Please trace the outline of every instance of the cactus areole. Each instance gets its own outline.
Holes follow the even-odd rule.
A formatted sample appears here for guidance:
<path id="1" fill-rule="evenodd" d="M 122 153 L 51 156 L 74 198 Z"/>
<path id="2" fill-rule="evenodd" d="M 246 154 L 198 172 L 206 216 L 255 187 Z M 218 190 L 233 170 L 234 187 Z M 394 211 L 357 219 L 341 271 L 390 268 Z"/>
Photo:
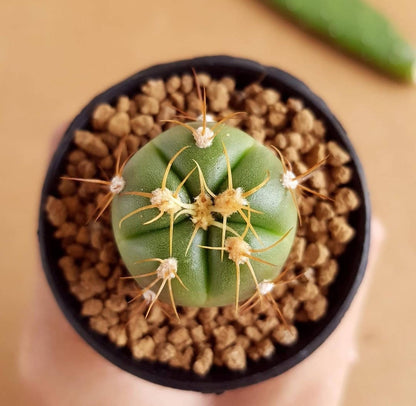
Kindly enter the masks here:
<path id="1" fill-rule="evenodd" d="M 175 125 L 149 142 L 129 159 L 122 172 L 123 190 L 112 200 L 112 225 L 118 249 L 132 278 L 137 282 L 144 298 L 151 297 L 152 304 L 157 299 L 174 305 L 203 307 L 236 304 L 257 294 L 262 294 L 261 286 L 279 275 L 291 249 L 296 232 L 297 220 L 297 207 L 290 190 L 283 185 L 284 168 L 275 153 L 242 131 L 222 123 L 204 121 Z"/>

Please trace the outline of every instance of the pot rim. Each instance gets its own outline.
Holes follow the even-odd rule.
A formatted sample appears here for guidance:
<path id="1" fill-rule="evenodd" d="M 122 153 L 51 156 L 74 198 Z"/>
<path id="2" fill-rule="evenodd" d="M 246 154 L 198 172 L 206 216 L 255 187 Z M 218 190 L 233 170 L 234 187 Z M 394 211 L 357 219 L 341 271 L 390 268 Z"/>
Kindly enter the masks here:
<path id="1" fill-rule="evenodd" d="M 369 194 L 362 165 L 343 127 L 321 98 L 316 95 L 302 82 L 286 72 L 274 67 L 265 66 L 251 60 L 222 55 L 201 57 L 156 65 L 140 71 L 106 90 L 91 100 L 71 122 L 57 148 L 49 165 L 42 190 L 39 212 L 38 238 L 42 264 L 48 282 L 58 304 L 67 319 L 81 337 L 101 355 L 122 369 L 148 381 L 173 388 L 210 393 L 221 393 L 228 390 L 257 383 L 283 373 L 303 360 L 320 346 L 338 325 L 348 308 L 363 278 L 367 264 L 370 241 L 370 229 L 371 211 Z M 65 157 L 71 145 L 74 130 L 88 128 L 91 115 L 96 105 L 103 102 L 114 103 L 117 97 L 124 94 L 130 96 L 138 92 L 141 84 L 152 78 L 166 79 L 174 74 L 191 73 L 191 66 L 197 71 L 205 71 L 215 77 L 230 76 L 236 79 L 238 85 L 242 86 L 260 79 L 265 87 L 273 87 L 282 93 L 283 97 L 300 97 L 304 102 L 305 106 L 311 108 L 318 117 L 324 119 L 329 139 L 334 139 L 346 149 L 351 157 L 351 165 L 354 170 L 354 177 L 350 185 L 361 198 L 361 207 L 349 217 L 356 231 L 356 236 L 349 244 L 346 252 L 340 258 L 340 270 L 330 290 L 327 314 L 317 322 L 299 324 L 299 339 L 295 345 L 287 348 L 278 346 L 279 350 L 270 359 L 262 359 L 257 362 L 248 361 L 247 369 L 242 372 L 234 372 L 224 368 L 215 367 L 204 377 L 200 377 L 192 372 L 172 368 L 165 364 L 135 360 L 127 348 L 118 348 L 105 337 L 100 335 L 89 328 L 87 319 L 80 315 L 80 303 L 70 292 L 57 262 L 60 255 L 59 243 L 53 239 L 53 228 L 48 222 L 44 208 L 48 195 L 56 193 L 57 174 L 63 167 Z M 341 298 L 334 294 L 334 290 L 341 290 Z"/>

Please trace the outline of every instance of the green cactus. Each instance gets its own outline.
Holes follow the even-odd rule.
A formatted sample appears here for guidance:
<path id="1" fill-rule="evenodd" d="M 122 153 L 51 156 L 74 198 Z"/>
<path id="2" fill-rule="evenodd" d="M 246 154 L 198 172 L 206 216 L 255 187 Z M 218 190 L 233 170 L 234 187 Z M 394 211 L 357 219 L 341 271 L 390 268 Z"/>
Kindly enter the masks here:
<path id="1" fill-rule="evenodd" d="M 142 148 L 129 160 L 122 174 L 125 185 L 122 193 L 114 195 L 112 206 L 113 231 L 119 251 L 131 275 L 141 287 L 151 306 L 157 298 L 173 305 L 194 306 L 221 306 L 242 301 L 265 289 L 264 283 L 277 277 L 289 254 L 296 231 L 297 219 L 296 204 L 288 188 L 283 185 L 284 168 L 273 152 L 239 129 L 221 123 L 208 123 L 204 121 L 175 126 L 161 134 Z"/>

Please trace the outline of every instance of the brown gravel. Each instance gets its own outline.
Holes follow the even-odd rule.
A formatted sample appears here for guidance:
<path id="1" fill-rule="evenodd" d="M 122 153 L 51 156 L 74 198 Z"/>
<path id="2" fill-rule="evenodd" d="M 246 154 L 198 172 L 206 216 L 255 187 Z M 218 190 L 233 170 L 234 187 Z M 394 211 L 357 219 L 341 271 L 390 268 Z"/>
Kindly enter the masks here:
<path id="1" fill-rule="evenodd" d="M 104 335 L 118 347 L 128 346 L 134 358 L 168 363 L 172 367 L 192 370 L 199 375 L 206 375 L 213 365 L 223 366 L 232 370 L 246 369 L 248 359 L 255 361 L 266 358 L 279 351 L 279 345 L 288 346 L 296 343 L 298 332 L 295 323 L 318 320 L 326 313 L 328 288 L 338 273 L 337 257 L 343 252 L 347 243 L 354 237 L 355 231 L 348 223 L 348 214 L 359 206 L 360 202 L 355 192 L 346 185 L 351 180 L 350 156 L 333 141 L 325 142 L 325 123 L 316 118 L 311 110 L 305 108 L 301 100 L 290 98 L 284 101 L 278 92 L 255 83 L 242 90 L 236 90 L 234 79 L 227 77 L 214 81 L 208 74 L 198 74 L 199 82 L 207 88 L 208 112 L 215 115 L 217 119 L 235 111 L 247 111 L 247 115 L 230 120 L 230 124 L 239 126 L 261 142 L 277 146 L 292 164 L 296 173 L 301 173 L 329 154 L 327 165 L 308 179 L 306 185 L 321 193 L 331 197 L 334 201 L 322 201 L 313 196 L 299 197 L 299 207 L 303 218 L 288 261 L 290 270 L 285 277 L 289 280 L 302 273 L 302 276 L 288 283 L 276 285 L 272 293 L 289 326 L 284 325 L 270 305 L 259 306 L 236 316 L 232 306 L 221 308 L 178 308 L 181 320 L 172 319 L 170 308 L 158 303 L 154 306 L 148 318 L 144 317 L 145 305 L 137 301 L 128 302 L 137 292 L 135 281 L 119 279 L 127 273 L 114 244 L 108 210 L 97 222 L 91 221 L 95 208 L 106 191 L 97 185 L 61 180 L 58 186 L 58 196 L 49 196 L 45 207 L 49 222 L 55 227 L 54 237 L 60 240 L 63 251 L 59 264 L 72 292 L 82 304 L 81 315 L 88 318 L 91 328 Z M 159 121 L 175 116 L 175 106 L 191 115 L 199 114 L 199 104 L 192 75 L 170 77 L 165 83 L 161 80 L 152 80 L 142 86 L 141 93 L 130 99 L 122 94 L 113 107 L 104 103 L 97 106 L 91 117 L 92 131 L 79 130 L 75 131 L 73 149 L 68 155 L 65 176 L 87 178 L 113 176 L 118 147 L 122 136 L 127 141 L 123 157 L 133 152 L 170 126 Z"/>

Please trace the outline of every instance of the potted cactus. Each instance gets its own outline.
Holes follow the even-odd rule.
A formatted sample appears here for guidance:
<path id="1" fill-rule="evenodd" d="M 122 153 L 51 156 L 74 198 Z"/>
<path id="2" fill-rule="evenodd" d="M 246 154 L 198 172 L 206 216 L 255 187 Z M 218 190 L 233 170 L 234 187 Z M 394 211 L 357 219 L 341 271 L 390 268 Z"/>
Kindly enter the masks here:
<path id="1" fill-rule="evenodd" d="M 220 391 L 258 381 L 282 372 L 314 350 L 336 326 L 348 306 L 364 272 L 368 248 L 369 207 L 361 167 L 341 127 L 322 102 L 303 85 L 285 73 L 247 61 L 225 57 L 210 57 L 153 67 L 117 85 L 91 102 L 73 122 L 56 153 L 46 179 L 40 213 L 40 243 L 45 271 L 59 303 L 74 326 L 87 341 L 114 363 L 139 376 L 168 386 L 205 391 Z M 234 78 L 240 86 L 251 82 L 266 72 L 271 84 L 288 97 L 300 98 L 326 121 L 331 138 L 339 142 L 353 159 L 353 172 L 349 181 L 357 196 L 340 191 L 338 211 L 344 214 L 341 201 L 346 199 L 356 211 L 352 217 L 354 231 L 345 224 L 328 218 L 320 222 L 328 223 L 333 240 L 343 229 L 348 235 L 347 255 L 340 257 L 339 268 L 349 269 L 348 273 L 341 273 L 329 291 L 322 281 L 322 292 L 328 293 L 329 311 L 316 322 L 300 327 L 299 340 L 286 339 L 293 345 L 276 354 L 266 339 L 259 339 L 263 349 L 252 350 L 252 360 L 262 358 L 239 369 L 230 361 L 223 364 L 234 370 L 232 374 L 221 366 L 206 370 L 201 366 L 207 357 L 216 362 L 208 339 L 197 341 L 197 335 L 229 336 L 221 339 L 234 344 L 220 350 L 234 360 L 237 347 L 244 348 L 244 336 L 232 337 L 231 327 L 225 322 L 227 311 L 223 312 L 217 327 L 197 326 L 187 315 L 201 308 L 231 308 L 236 316 L 261 309 L 266 302 L 275 314 L 274 327 L 294 335 L 285 318 L 286 310 L 273 291 L 280 284 L 294 282 L 301 277 L 306 278 L 298 297 L 310 295 L 304 286 L 312 287 L 305 272 L 329 262 L 326 241 L 333 250 L 339 249 L 340 244 L 318 234 L 308 247 L 309 266 L 304 269 L 286 268 L 303 231 L 302 215 L 305 211 L 300 191 L 309 193 L 322 200 L 327 199 L 322 187 L 313 188 L 303 183 L 330 158 L 319 153 L 310 153 L 308 168 L 298 165 L 296 171 L 276 146 L 253 137 L 229 122 L 241 120 L 245 111 L 223 112 L 222 116 L 214 118 L 209 115 L 206 91 L 194 71 L 199 117 L 176 107 L 177 112 L 159 120 L 167 129 L 151 136 L 137 151 L 131 151 L 131 131 L 138 118 L 123 121 L 132 105 L 127 103 L 124 111 L 113 113 L 111 105 L 120 95 L 131 95 L 135 88 L 150 78 L 167 78 L 194 69 L 218 77 L 232 73 L 236 66 L 238 70 Z M 158 343 L 156 336 L 164 327 L 160 322 L 152 337 L 143 337 L 132 352 L 139 361 L 92 330 L 80 313 L 88 313 L 85 304 L 81 310 L 58 269 L 60 248 L 45 214 L 46 197 L 55 191 L 60 177 L 68 187 L 77 184 L 92 185 L 92 189 L 82 191 L 86 195 L 105 191 L 94 208 L 96 219 L 105 216 L 111 230 L 125 273 L 118 274 L 120 281 L 136 288 L 130 297 L 137 302 L 144 318 L 151 317 L 155 307 L 160 308 L 174 327 L 166 343 Z M 90 118 L 97 128 L 106 120 L 105 128 L 113 128 L 113 134 L 100 133 L 105 141 L 103 151 L 118 137 L 112 160 L 111 177 L 107 180 L 99 176 L 75 176 L 77 171 L 63 170 L 75 129 L 89 129 Z M 184 358 L 189 345 L 199 349 L 193 368 L 175 369 L 175 356 L 166 354 L 180 350 Z M 141 112 L 152 109 L 150 96 L 136 96 Z M 91 153 L 84 139 L 95 135 L 76 133 L 75 142 Z M 94 255 L 87 255 L 84 250 L 80 268 L 91 267 Z M 306 110 L 299 109 L 292 121 L 300 128 L 305 125 L 301 118 Z M 125 319 L 126 341 L 134 340 L 130 319 Z M 156 345 L 160 355 L 139 357 L 148 347 L 151 353 Z M 97 291 L 89 303 L 98 303 L 105 293 Z M 176 349 L 171 348 L 179 331 L 183 333 Z M 268 92 L 269 106 L 276 102 L 274 93 Z M 99 151 L 100 164 L 111 161 Z M 83 269 L 81 273 L 91 278 L 92 271 Z M 168 366 L 159 362 L 165 358 L 171 360 Z M 97 328 L 102 317 L 94 315 Z M 179 327 L 185 314 L 186 328 Z M 97 114 L 97 105 L 107 104 Z M 261 317 L 271 320 L 270 311 Z M 337 198 L 339 192 L 329 189 L 333 195 Z M 224 343 L 219 340 L 214 345 L 218 348 Z M 330 206 L 320 206 L 321 213 Z M 115 325 L 108 329 L 115 334 Z M 169 106 L 161 104 L 166 112 Z"/>

